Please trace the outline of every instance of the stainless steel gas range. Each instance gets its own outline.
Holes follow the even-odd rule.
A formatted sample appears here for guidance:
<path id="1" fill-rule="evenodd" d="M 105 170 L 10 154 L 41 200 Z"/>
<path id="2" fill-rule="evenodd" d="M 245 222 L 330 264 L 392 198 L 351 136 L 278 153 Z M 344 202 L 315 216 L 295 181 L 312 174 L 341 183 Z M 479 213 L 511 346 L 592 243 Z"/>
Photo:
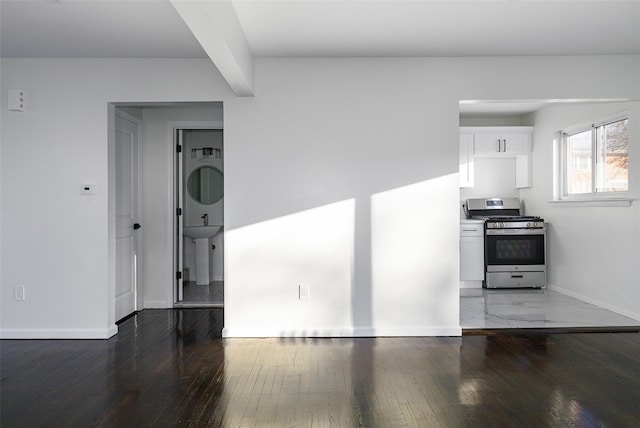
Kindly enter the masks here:
<path id="1" fill-rule="evenodd" d="M 485 221 L 485 275 L 484 288 L 541 288 L 546 286 L 546 229 L 544 220 L 539 217 L 522 215 L 521 204 L 519 198 L 489 198 L 487 199 L 467 199 L 466 204 L 467 218 L 481 219 Z"/>

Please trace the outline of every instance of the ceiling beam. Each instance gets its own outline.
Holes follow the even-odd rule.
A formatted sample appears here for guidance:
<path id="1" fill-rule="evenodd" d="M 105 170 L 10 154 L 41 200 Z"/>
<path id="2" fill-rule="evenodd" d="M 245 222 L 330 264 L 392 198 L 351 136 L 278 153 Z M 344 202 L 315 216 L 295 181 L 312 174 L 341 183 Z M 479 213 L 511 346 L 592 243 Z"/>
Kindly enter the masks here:
<path id="1" fill-rule="evenodd" d="M 234 8 L 229 0 L 218 0 L 214 1 L 200 0 L 169 0 L 187 25 L 209 57 L 235 93 L 239 96 L 254 96 L 254 64 L 250 49 Z"/>

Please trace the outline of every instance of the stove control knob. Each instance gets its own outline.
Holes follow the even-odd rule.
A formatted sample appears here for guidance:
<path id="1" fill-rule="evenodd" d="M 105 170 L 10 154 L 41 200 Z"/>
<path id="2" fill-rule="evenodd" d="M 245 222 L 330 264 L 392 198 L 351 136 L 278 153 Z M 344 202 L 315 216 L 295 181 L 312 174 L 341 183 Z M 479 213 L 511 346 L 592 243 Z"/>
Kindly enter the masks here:
<path id="1" fill-rule="evenodd" d="M 534 227 L 534 223 L 528 222 L 527 224 L 527 228 L 531 228 Z"/>

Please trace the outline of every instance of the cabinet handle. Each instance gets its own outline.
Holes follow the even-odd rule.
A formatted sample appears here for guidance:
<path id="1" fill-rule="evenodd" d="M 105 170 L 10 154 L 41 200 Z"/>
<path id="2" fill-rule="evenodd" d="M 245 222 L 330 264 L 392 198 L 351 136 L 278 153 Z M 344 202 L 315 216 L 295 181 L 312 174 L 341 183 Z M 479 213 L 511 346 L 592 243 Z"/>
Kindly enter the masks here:
<path id="1" fill-rule="evenodd" d="M 497 152 L 501 152 L 501 141 L 499 138 L 497 141 Z"/>
<path id="2" fill-rule="evenodd" d="M 506 147 L 507 142 L 505 138 L 503 141 L 503 152 L 505 152 L 506 154 L 507 149 L 507 145 Z"/>

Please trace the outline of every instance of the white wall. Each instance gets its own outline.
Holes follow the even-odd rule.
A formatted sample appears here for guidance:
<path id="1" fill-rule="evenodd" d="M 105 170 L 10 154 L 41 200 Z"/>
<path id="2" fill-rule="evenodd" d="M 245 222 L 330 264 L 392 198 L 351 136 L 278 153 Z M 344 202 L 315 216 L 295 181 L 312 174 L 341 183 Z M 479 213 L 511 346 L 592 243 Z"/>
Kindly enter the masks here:
<path id="1" fill-rule="evenodd" d="M 208 60 L 2 60 L 2 229 L 2 337 L 108 336 L 113 330 L 113 247 L 110 236 L 113 213 L 109 212 L 108 102 L 223 101 L 225 112 L 225 335 L 396 335 L 460 334 L 458 306 L 458 100 L 463 99 L 508 99 L 640 97 L 637 79 L 640 69 L 640 56 L 557 58 L 337 59 L 261 59 L 256 62 L 256 98 L 235 98 Z M 144 151 L 145 190 L 157 195 L 144 198 L 145 282 L 172 272 L 171 238 L 170 157 Z M 6 112 L 6 89 L 23 87 L 27 92 L 27 112 Z M 145 291 L 145 302 L 169 300 L 171 287 Z M 98 183 L 99 194 L 91 198 L 79 195 L 78 185 L 86 180 Z M 13 302 L 11 291 L 16 284 L 26 285 L 27 301 Z M 297 300 L 297 283 L 309 283 L 312 297 L 306 301 Z M 44 186 L 39 198 L 25 199 L 34 182 Z"/>
<path id="2" fill-rule="evenodd" d="M 471 127 L 484 126 L 532 126 L 529 115 L 506 115 L 508 116 L 494 115 L 487 116 L 485 115 L 477 115 L 461 114 L 460 119 L 460 126 L 467 126 Z"/>
<path id="3" fill-rule="evenodd" d="M 143 60 L 1 59 L 1 196 L 2 200 L 1 235 L 1 337 L 81 337 L 104 338 L 116 333 L 113 304 L 114 295 L 115 249 L 109 233 L 113 230 L 112 193 L 110 195 L 109 153 L 109 103 L 135 102 L 222 101 L 232 93 L 208 60 Z M 145 189 L 143 196 L 149 204 L 149 192 L 165 193 L 156 198 L 166 201 L 159 206 L 145 206 L 143 223 L 148 253 L 160 255 L 146 265 L 147 280 L 171 272 L 170 250 L 166 250 L 169 193 L 168 158 L 145 153 L 145 182 L 153 181 L 155 187 Z M 26 93 L 25 112 L 11 112 L 6 109 L 8 88 L 24 88 Z M 80 183 L 97 184 L 97 196 L 80 195 Z M 18 302 L 12 298 L 14 285 L 25 285 L 26 301 Z M 166 137 L 166 127 L 162 131 L 162 142 Z"/>
<path id="4" fill-rule="evenodd" d="M 548 279 L 550 287 L 640 320 L 640 206 L 637 200 L 640 190 L 640 102 L 627 103 L 561 104 L 545 108 L 536 114 L 533 148 L 533 188 L 522 190 L 521 195 L 526 202 L 528 211 L 541 216 L 549 222 L 548 237 Z M 558 132 L 571 126 L 590 122 L 605 118 L 623 111 L 628 111 L 630 115 L 629 128 L 629 180 L 630 197 L 635 200 L 630 207 L 593 207 L 553 206 L 548 202 L 553 200 L 553 142 Z"/>
<path id="5" fill-rule="evenodd" d="M 437 73 L 418 60 L 260 60 L 256 67 L 256 99 L 240 100 L 241 116 L 225 109 L 226 149 L 225 336 L 281 335 L 398 335 L 458 334 L 457 253 L 457 207 L 457 145 L 447 143 L 457 139 L 457 100 L 434 78 Z M 307 301 L 298 300 L 298 284 L 309 284 L 312 297 Z"/>

